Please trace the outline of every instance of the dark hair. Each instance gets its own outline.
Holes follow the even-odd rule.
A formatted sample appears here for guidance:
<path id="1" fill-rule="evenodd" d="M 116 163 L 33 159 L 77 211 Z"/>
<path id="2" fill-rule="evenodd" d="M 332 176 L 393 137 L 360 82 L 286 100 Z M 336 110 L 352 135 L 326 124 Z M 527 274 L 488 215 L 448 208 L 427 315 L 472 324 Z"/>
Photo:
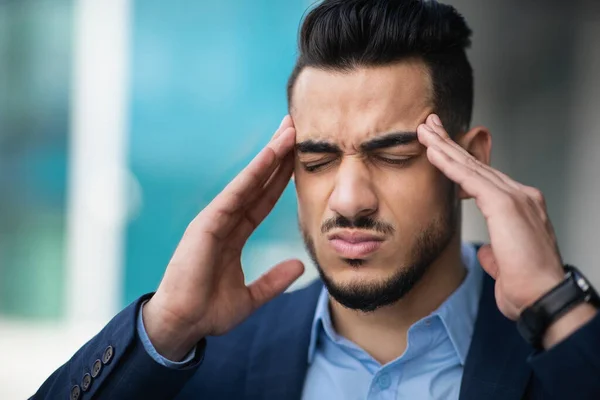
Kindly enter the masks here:
<path id="1" fill-rule="evenodd" d="M 288 105 L 291 109 L 294 83 L 301 71 L 308 66 L 331 71 L 350 71 L 358 67 L 382 66 L 413 57 L 424 61 L 429 70 L 433 84 L 433 105 L 450 134 L 454 135 L 467 129 L 470 124 L 473 102 L 473 72 L 464 50 L 470 46 L 471 31 L 464 19 L 453 7 L 433 0 L 324 0 L 307 14 L 302 24 L 299 37 L 299 55 L 295 66 L 288 81 L 287 90 Z"/>

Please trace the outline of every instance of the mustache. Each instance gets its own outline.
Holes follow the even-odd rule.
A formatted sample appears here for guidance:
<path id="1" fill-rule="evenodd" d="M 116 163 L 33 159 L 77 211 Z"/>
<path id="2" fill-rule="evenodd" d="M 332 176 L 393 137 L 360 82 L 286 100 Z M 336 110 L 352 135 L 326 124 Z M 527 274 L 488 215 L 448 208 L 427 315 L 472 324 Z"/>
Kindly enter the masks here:
<path id="1" fill-rule="evenodd" d="M 353 228 L 369 230 L 388 235 L 394 234 L 395 230 L 392 225 L 385 222 L 379 221 L 367 216 L 361 217 L 351 220 L 343 216 L 338 216 L 326 220 L 321 227 L 322 234 L 325 234 L 335 228 Z"/>

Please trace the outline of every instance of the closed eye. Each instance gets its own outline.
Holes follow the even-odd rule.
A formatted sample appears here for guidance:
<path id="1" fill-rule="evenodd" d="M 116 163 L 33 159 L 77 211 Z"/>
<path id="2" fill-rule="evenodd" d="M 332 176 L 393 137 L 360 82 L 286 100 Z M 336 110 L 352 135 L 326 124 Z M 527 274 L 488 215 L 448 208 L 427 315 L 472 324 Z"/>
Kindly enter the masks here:
<path id="1" fill-rule="evenodd" d="M 413 157 L 409 156 L 390 156 L 374 155 L 373 157 L 378 161 L 380 161 L 388 164 L 397 165 L 404 165 L 411 161 Z"/>
<path id="2" fill-rule="evenodd" d="M 304 169 L 308 172 L 316 172 L 320 170 L 333 162 L 333 160 L 327 160 L 329 161 L 324 161 L 316 163 L 309 163 L 303 164 Z"/>
<path id="3" fill-rule="evenodd" d="M 414 157 L 410 156 L 391 156 L 373 155 L 372 157 L 377 161 L 385 163 L 391 165 L 399 166 L 403 166 L 409 163 Z M 311 163 L 303 163 L 304 169 L 308 172 L 317 172 L 325 168 L 334 162 L 336 160 L 328 160 Z"/>

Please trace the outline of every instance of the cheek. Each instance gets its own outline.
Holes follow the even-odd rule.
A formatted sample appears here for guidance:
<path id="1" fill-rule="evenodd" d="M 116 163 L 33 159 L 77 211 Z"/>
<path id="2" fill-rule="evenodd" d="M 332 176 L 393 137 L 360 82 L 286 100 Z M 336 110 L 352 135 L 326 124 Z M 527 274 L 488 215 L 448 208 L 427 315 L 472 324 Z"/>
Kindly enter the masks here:
<path id="1" fill-rule="evenodd" d="M 399 230 L 418 230 L 425 226 L 442 211 L 448 198 L 448 180 L 434 167 L 430 163 L 420 160 L 410 168 L 399 172 L 381 175 L 378 185 L 380 189 L 380 203 L 382 214 L 386 214 L 385 209 L 389 210 L 398 226 Z"/>
<path id="2" fill-rule="evenodd" d="M 320 179 L 309 175 L 304 171 L 299 171 L 296 169 L 294 182 L 296 191 L 298 206 L 298 217 L 303 229 L 307 229 L 309 232 L 320 227 L 327 208 L 328 201 L 326 188 L 324 184 L 324 179 Z"/>

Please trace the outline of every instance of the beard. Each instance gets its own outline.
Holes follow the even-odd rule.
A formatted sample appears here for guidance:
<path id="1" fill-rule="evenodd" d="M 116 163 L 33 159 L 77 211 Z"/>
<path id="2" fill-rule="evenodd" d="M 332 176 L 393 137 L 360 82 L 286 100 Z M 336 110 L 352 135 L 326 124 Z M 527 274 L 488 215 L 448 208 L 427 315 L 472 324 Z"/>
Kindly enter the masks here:
<path id="1" fill-rule="evenodd" d="M 440 216 L 434 219 L 423 229 L 417 234 L 414 244 L 410 250 L 407 262 L 399 265 L 392 276 L 378 282 L 347 284 L 340 284 L 326 274 L 318 260 L 314 241 L 302 227 L 301 229 L 306 249 L 315 265 L 324 284 L 330 295 L 339 303 L 347 308 L 364 312 L 372 312 L 379 308 L 396 303 L 408 293 L 422 278 L 432 264 L 446 248 L 452 239 L 458 224 L 458 209 L 452 190 L 452 197 L 446 200 Z M 390 233 L 395 230 L 391 225 L 365 217 L 352 221 L 340 216 L 336 218 L 326 221 L 321 228 L 322 234 L 335 227 L 348 228 L 369 228 L 376 231 Z M 359 259 L 342 259 L 352 267 L 358 267 L 367 261 Z"/>

